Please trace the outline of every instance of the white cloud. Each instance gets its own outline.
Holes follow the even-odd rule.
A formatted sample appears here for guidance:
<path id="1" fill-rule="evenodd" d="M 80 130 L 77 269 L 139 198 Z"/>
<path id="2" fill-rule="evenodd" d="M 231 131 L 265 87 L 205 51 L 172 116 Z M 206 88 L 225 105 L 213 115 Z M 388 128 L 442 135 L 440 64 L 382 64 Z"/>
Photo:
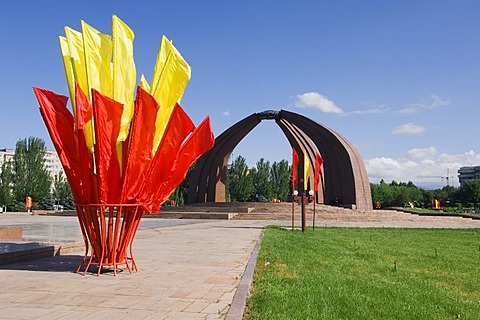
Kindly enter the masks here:
<path id="1" fill-rule="evenodd" d="M 382 179 L 389 184 L 393 180 L 400 182 L 405 182 L 412 181 L 415 185 L 426 188 L 441 188 L 447 185 L 447 176 L 449 184 L 458 187 L 458 169 L 463 166 L 474 166 L 480 164 L 480 155 L 471 150 L 462 154 L 449 154 L 445 153 L 437 154 L 437 149 L 433 147 L 421 149 L 412 149 L 407 152 L 407 159 L 395 159 L 387 157 L 379 157 L 365 160 L 365 165 L 371 182 L 377 183 Z"/>
<path id="2" fill-rule="evenodd" d="M 430 109 L 432 109 L 441 106 L 445 106 L 451 103 L 449 98 L 443 99 L 442 98 L 432 94 L 430 97 L 432 101 L 429 106 L 426 106 Z"/>
<path id="3" fill-rule="evenodd" d="M 336 113 L 338 114 L 343 113 L 342 109 L 335 105 L 335 103 L 324 96 L 316 92 L 310 92 L 302 94 L 296 96 L 295 106 L 299 108 L 313 108 L 321 111 L 327 113 Z"/>
<path id="4" fill-rule="evenodd" d="M 226 116 L 226 117 L 230 116 L 230 112 L 228 111 L 224 111 L 222 114 L 222 116 Z"/>
<path id="5" fill-rule="evenodd" d="M 406 123 L 408 124 L 401 125 L 396 127 L 392 129 L 392 134 L 420 134 L 426 131 L 426 128 L 422 126 L 416 125 L 412 123 Z"/>
<path id="6" fill-rule="evenodd" d="M 378 108 L 374 108 L 363 110 L 357 110 L 352 112 L 352 114 L 361 115 L 375 114 L 379 114 L 387 112 L 391 109 L 389 108 L 380 108 L 376 107 Z"/>
<path id="7" fill-rule="evenodd" d="M 449 98 L 444 99 L 436 95 L 432 94 L 429 98 L 423 99 L 416 103 L 407 106 L 399 111 L 399 113 L 408 114 L 416 113 L 433 109 L 439 107 L 446 106 L 451 103 Z"/>
<path id="8" fill-rule="evenodd" d="M 407 158 L 415 161 L 415 160 L 419 161 L 426 160 L 430 160 L 435 157 L 437 153 L 437 149 L 436 148 L 432 146 L 433 147 L 423 148 L 422 149 L 416 148 L 412 149 L 407 152 Z"/>
<path id="9" fill-rule="evenodd" d="M 413 171 L 418 165 L 416 162 L 408 160 L 398 160 L 386 157 L 380 157 L 366 160 L 365 163 L 370 180 L 377 182 L 381 179 L 385 180 L 387 183 L 393 180 L 398 181 L 408 182 L 404 180 L 408 177 L 405 172 Z"/>
<path id="10" fill-rule="evenodd" d="M 417 108 L 413 107 L 406 107 L 397 112 L 404 114 L 410 114 L 419 112 Z"/>

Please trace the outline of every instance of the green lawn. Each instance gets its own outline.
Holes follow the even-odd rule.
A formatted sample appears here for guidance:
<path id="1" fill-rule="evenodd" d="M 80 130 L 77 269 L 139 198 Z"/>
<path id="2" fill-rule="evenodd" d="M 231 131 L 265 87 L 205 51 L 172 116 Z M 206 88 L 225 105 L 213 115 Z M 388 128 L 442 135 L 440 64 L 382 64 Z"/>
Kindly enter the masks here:
<path id="1" fill-rule="evenodd" d="M 302 233 L 298 231 L 293 232 L 279 227 L 269 227 L 265 232 L 256 266 L 253 288 L 247 307 L 247 319 L 413 319 L 480 319 L 480 229 L 404 229 L 382 228 L 318 228 Z"/>

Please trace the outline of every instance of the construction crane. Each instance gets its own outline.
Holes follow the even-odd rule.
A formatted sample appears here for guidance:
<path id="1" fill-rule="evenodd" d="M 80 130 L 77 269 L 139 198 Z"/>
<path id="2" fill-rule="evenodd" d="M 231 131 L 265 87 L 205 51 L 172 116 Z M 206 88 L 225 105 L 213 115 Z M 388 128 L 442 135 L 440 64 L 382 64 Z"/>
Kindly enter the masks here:
<path id="1" fill-rule="evenodd" d="M 442 176 L 428 175 L 421 175 L 416 177 L 421 178 L 441 178 L 443 182 L 444 178 L 445 179 L 447 183 L 447 186 L 450 186 L 450 179 L 454 179 L 452 178 L 454 177 L 449 174 L 449 170 L 447 167 L 447 172 L 446 176 Z"/>

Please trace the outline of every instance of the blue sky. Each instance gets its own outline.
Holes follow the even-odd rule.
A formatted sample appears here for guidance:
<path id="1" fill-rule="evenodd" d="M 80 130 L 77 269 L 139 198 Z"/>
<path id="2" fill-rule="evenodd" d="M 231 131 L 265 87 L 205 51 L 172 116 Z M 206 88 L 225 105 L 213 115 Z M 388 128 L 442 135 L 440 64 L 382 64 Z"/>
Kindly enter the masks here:
<path id="1" fill-rule="evenodd" d="M 480 99 L 480 1 L 347 1 L 78 1 L 0 1 L 0 29 L 2 36 L 0 47 L 0 147 L 14 148 L 16 141 L 29 136 L 37 136 L 46 139 L 49 148 L 53 148 L 39 113 L 32 87 L 36 86 L 68 95 L 58 41 L 65 25 L 78 30 L 82 19 L 102 32 L 111 34 L 111 17 L 114 13 L 130 26 L 136 34 L 134 45 L 137 72 L 145 74 L 150 80 L 162 34 L 170 39 L 192 67 L 192 78 L 186 89 L 182 105 L 197 125 L 208 114 L 211 118 L 216 137 L 233 124 L 253 113 L 271 109 L 284 109 L 303 114 L 340 133 L 354 145 L 364 159 L 372 183 L 381 180 L 412 181 L 419 186 L 443 187 L 448 169 L 454 186 L 458 186 L 457 171 L 461 165 L 480 165 L 479 131 L 477 106 Z M 291 150 L 286 139 L 274 122 L 264 121 L 233 150 L 234 157 L 242 154 L 252 166 L 262 157 L 272 162 L 291 158 Z"/>

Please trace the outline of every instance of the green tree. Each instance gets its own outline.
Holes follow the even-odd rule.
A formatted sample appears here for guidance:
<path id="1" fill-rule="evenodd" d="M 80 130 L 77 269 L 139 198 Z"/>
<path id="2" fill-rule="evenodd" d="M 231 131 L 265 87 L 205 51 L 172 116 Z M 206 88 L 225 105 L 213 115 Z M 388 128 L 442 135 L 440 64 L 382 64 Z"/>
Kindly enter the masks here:
<path id="1" fill-rule="evenodd" d="M 252 173 L 254 184 L 254 188 L 256 199 L 263 201 L 269 201 L 272 197 L 272 183 L 270 163 L 269 161 L 265 161 L 262 157 L 258 162 L 257 160 L 255 171 L 254 169 Z"/>
<path id="2" fill-rule="evenodd" d="M 14 199 L 12 189 L 14 181 L 13 168 L 11 162 L 4 162 L 2 165 L 0 175 L 0 206 L 3 207 L 3 206 L 8 207 L 14 205 Z"/>
<path id="3" fill-rule="evenodd" d="M 422 206 L 425 208 L 430 208 L 432 205 L 432 199 L 435 199 L 435 190 L 422 190 L 423 197 Z"/>
<path id="4" fill-rule="evenodd" d="M 480 206 L 480 180 L 471 180 L 462 184 L 459 191 L 460 196 L 464 205 L 467 206 L 470 202 L 477 209 L 479 204 Z"/>
<path id="5" fill-rule="evenodd" d="M 458 189 L 452 186 L 446 186 L 441 189 L 441 197 L 440 195 L 441 203 L 442 203 L 446 206 L 454 206 L 456 197 L 457 197 Z"/>
<path id="6" fill-rule="evenodd" d="M 401 182 L 393 186 L 393 191 L 395 200 L 396 200 L 394 205 L 399 206 L 407 206 L 411 203 L 418 206 L 422 203 L 423 197 L 422 190 L 417 187 L 410 181 L 407 183 Z"/>
<path id="7" fill-rule="evenodd" d="M 30 137 L 19 141 L 16 144 L 15 153 L 13 158 L 14 186 L 14 197 L 16 202 L 19 203 L 25 202 L 26 195 L 32 197 L 34 203 L 38 203 L 49 196 L 51 184 L 51 179 L 45 167 L 45 157 L 46 149 L 44 140 L 34 137 Z"/>
<path id="8" fill-rule="evenodd" d="M 252 199 L 253 191 L 253 179 L 244 157 L 238 156 L 232 163 L 228 169 L 227 176 L 227 180 L 228 190 L 230 194 L 231 201 L 240 201 L 244 202 Z"/>
<path id="9" fill-rule="evenodd" d="M 274 197 L 283 201 L 286 201 L 288 196 L 290 192 L 290 182 L 291 170 L 287 160 L 282 160 L 279 162 L 273 162 L 271 169 L 271 185 L 272 193 Z"/>
<path id="10" fill-rule="evenodd" d="M 189 169 L 185 178 L 182 182 L 174 191 L 171 195 L 170 194 L 169 200 L 174 200 L 177 204 L 178 205 L 183 205 L 185 204 L 188 197 L 190 181 L 195 165 L 194 163 Z"/>
<path id="11" fill-rule="evenodd" d="M 51 210 L 54 206 L 56 203 L 55 199 L 53 194 L 49 194 L 38 202 L 39 203 L 35 203 L 35 206 L 42 209 L 47 210 Z"/>
<path id="12" fill-rule="evenodd" d="M 53 189 L 54 200 L 56 205 L 62 205 L 66 209 L 74 209 L 75 205 L 71 189 L 67 180 L 63 177 L 63 173 L 61 171 L 60 174 L 54 176 Z"/>
<path id="13" fill-rule="evenodd" d="M 382 180 L 379 185 L 377 197 L 378 201 L 381 203 L 382 207 L 386 207 L 393 206 L 395 202 L 394 201 L 393 189 L 386 183 Z"/>
<path id="14" fill-rule="evenodd" d="M 382 202 L 380 191 L 380 185 L 378 184 L 370 183 L 371 193 L 372 197 L 372 201 L 374 208 L 376 208 L 376 204 L 379 203 L 381 204 Z"/>
<path id="15" fill-rule="evenodd" d="M 412 203 L 417 206 L 423 203 L 423 195 L 422 190 L 417 187 L 411 182 L 406 183 L 393 181 L 389 184 L 385 183 L 382 179 L 379 184 L 371 184 L 372 201 L 374 205 L 378 202 L 380 202 L 382 207 L 401 206 L 405 206 L 410 204 L 408 203 Z"/>

